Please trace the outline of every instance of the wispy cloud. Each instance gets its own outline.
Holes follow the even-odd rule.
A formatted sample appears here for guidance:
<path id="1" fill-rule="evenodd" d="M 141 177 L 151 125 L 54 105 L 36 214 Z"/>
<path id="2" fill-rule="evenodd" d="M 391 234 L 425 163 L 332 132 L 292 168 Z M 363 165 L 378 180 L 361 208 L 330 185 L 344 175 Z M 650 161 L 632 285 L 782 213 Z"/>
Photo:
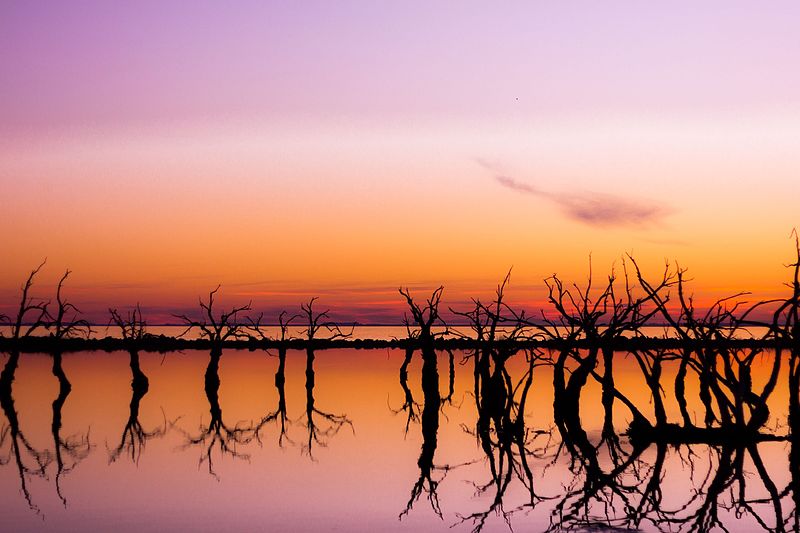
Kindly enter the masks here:
<path id="1" fill-rule="evenodd" d="M 502 186 L 515 192 L 535 196 L 557 205 L 567 217 L 588 225 L 603 227 L 618 226 L 648 226 L 659 222 L 673 211 L 668 207 L 648 201 L 631 199 L 613 195 L 583 191 L 563 192 L 554 192 L 546 191 L 528 183 L 520 181 L 501 172 L 498 164 L 476 157 L 475 161 L 481 166 L 494 174 L 495 181 Z"/>
<path id="2" fill-rule="evenodd" d="M 670 211 L 668 208 L 652 203 L 644 201 L 637 201 L 609 195 L 588 193 L 574 193 L 570 195 L 562 194 L 548 196 L 551 200 L 558 204 L 569 218 L 591 225 L 604 226 L 643 226 L 661 221 Z"/>

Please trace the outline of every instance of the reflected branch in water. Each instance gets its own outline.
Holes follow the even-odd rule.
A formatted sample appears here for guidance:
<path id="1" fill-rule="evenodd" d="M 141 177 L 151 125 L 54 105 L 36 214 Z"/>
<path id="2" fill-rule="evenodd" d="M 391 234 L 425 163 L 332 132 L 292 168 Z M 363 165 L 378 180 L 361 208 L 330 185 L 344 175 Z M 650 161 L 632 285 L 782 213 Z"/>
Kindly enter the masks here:
<path id="1" fill-rule="evenodd" d="M 288 417 L 287 411 L 285 389 L 285 367 L 287 351 L 283 345 L 278 348 L 278 366 L 274 379 L 275 386 L 278 393 L 278 403 L 275 410 L 265 415 L 254 427 L 254 438 L 261 444 L 262 442 L 261 433 L 266 425 L 275 421 L 279 428 L 278 445 L 282 448 L 285 440 L 292 443 L 287 434 L 290 421 Z"/>
<path id="2" fill-rule="evenodd" d="M 404 359 L 399 372 L 399 381 L 403 392 L 404 402 L 402 406 L 398 409 L 389 408 L 395 415 L 401 412 L 407 412 L 407 417 L 404 432 L 407 436 L 411 423 L 419 421 L 420 411 L 420 405 L 414 399 L 412 391 L 408 384 L 408 368 L 413 359 L 414 347 L 408 347 L 405 351 Z"/>
<path id="3" fill-rule="evenodd" d="M 405 509 L 399 514 L 401 519 L 410 512 L 423 493 L 427 494 L 427 498 L 434 512 L 441 518 L 443 517 L 439 502 L 437 491 L 441 479 L 434 479 L 433 472 L 437 469 L 434 465 L 434 458 L 438 443 L 437 438 L 439 426 L 439 414 L 442 402 L 439 390 L 439 378 L 436 353 L 431 346 L 422 346 L 422 353 L 423 364 L 422 371 L 423 406 L 421 415 L 422 443 L 420 455 L 417 462 L 420 472 L 419 478 L 412 487 L 411 493 Z M 447 471 L 447 466 L 442 470 Z"/>
<path id="4" fill-rule="evenodd" d="M 331 439 L 337 435 L 344 426 L 349 426 L 355 435 L 354 424 L 345 414 L 336 414 L 323 411 L 316 407 L 314 395 L 315 379 L 314 362 L 315 356 L 313 348 L 309 347 L 306 351 L 306 381 L 305 385 L 306 395 L 305 426 L 307 430 L 307 438 L 302 450 L 314 461 L 313 446 L 326 447 Z"/>
<path id="5" fill-rule="evenodd" d="M 219 480 L 214 468 L 214 451 L 217 450 L 222 457 L 228 455 L 236 459 L 250 460 L 249 454 L 239 451 L 239 447 L 246 445 L 254 440 L 255 436 L 253 424 L 238 423 L 234 426 L 229 426 L 224 422 L 219 401 L 219 364 L 222 352 L 219 348 L 212 348 L 210 355 L 210 360 L 205 373 L 205 391 L 209 406 L 210 420 L 208 425 L 201 425 L 198 433 L 193 435 L 181 430 L 187 438 L 182 450 L 197 446 L 202 449 L 199 466 L 206 464 L 210 475 Z"/>
<path id="6" fill-rule="evenodd" d="M 85 434 L 78 434 L 65 437 L 61 436 L 62 420 L 62 410 L 67 398 L 71 391 L 71 386 L 62 367 L 62 354 L 57 352 L 53 354 L 53 363 L 52 372 L 59 382 L 59 392 L 52 404 L 52 420 L 51 429 L 54 443 L 56 471 L 55 480 L 56 491 L 62 503 L 66 507 L 67 501 L 61 490 L 61 478 L 74 469 L 78 464 L 89 456 L 93 447 L 90 441 L 90 432 L 88 428 Z"/>
<path id="7" fill-rule="evenodd" d="M 0 407 L 4 412 L 7 423 L 0 431 L 0 465 L 15 464 L 20 483 L 20 489 L 30 509 L 40 515 L 40 509 L 33 503 L 28 484 L 29 476 L 45 478 L 47 469 L 52 460 L 49 450 L 40 451 L 33 446 L 22 431 L 13 398 L 13 387 L 16 371 L 19 365 L 20 353 L 17 349 L 12 349 L 5 365 L 0 373 Z M 15 341 L 30 337 L 37 329 L 46 327 L 50 316 L 48 312 L 49 302 L 33 298 L 30 293 L 36 276 L 45 264 L 46 260 L 30 272 L 21 290 L 20 300 L 15 318 L 2 316 L 2 321 L 11 328 L 11 338 Z"/>
<path id="8" fill-rule="evenodd" d="M 493 490 L 494 494 L 487 509 L 467 515 L 459 515 L 459 523 L 471 522 L 474 533 L 478 533 L 484 528 L 487 518 L 492 514 L 499 514 L 511 530 L 511 517 L 514 512 L 532 508 L 539 502 L 548 499 L 537 494 L 534 487 L 534 477 L 529 460 L 546 458 L 549 448 L 550 432 L 542 430 L 532 431 L 526 427 L 525 418 L 526 403 L 533 381 L 534 368 L 541 362 L 540 353 L 533 351 L 526 354 L 528 365 L 527 371 L 515 384 L 504 364 L 514 354 L 503 354 L 503 349 L 498 350 L 489 348 L 488 353 L 492 354 L 492 371 L 487 365 L 481 376 L 480 399 L 475 403 L 479 406 L 476 436 L 490 468 L 490 480 L 484 484 L 475 484 L 477 496 Z M 504 509 L 504 497 L 514 478 L 518 480 L 527 492 L 527 502 L 511 510 Z M 541 438 L 546 439 L 543 445 L 534 444 Z"/>
<path id="9" fill-rule="evenodd" d="M 141 401 L 149 389 L 149 380 L 142 371 L 139 364 L 139 353 L 135 350 L 129 350 L 130 364 L 132 375 L 131 388 L 132 392 L 129 407 L 129 416 L 122 432 L 119 444 L 113 449 L 109 451 L 109 463 L 115 462 L 124 454 L 137 466 L 148 441 L 162 437 L 166 434 L 168 426 L 166 415 L 164 414 L 163 424 L 151 430 L 145 430 L 139 419 Z"/>
<path id="10" fill-rule="evenodd" d="M 352 336 L 354 328 L 347 332 L 342 330 L 340 326 L 330 320 L 328 310 L 320 312 L 313 310 L 317 298 L 312 298 L 309 302 L 301 304 L 301 315 L 305 320 L 307 346 L 306 353 L 305 385 L 306 393 L 305 425 L 307 432 L 307 438 L 301 450 L 314 460 L 313 451 L 314 445 L 326 447 L 330 439 L 336 436 L 344 426 L 349 426 L 355 435 L 354 424 L 345 414 L 336 414 L 320 410 L 316 407 L 314 398 L 315 378 L 314 364 L 315 356 L 313 345 L 315 340 L 319 339 L 318 333 L 323 329 L 328 332 L 325 340 L 346 339 Z"/>
<path id="11" fill-rule="evenodd" d="M 432 294 L 424 306 L 417 304 L 407 289 L 399 289 L 400 294 L 404 297 L 409 308 L 413 322 L 406 315 L 404 319 L 409 339 L 418 341 L 421 347 L 422 365 L 421 381 L 423 394 L 423 405 L 420 418 L 422 435 L 422 445 L 417 464 L 421 473 L 412 488 L 410 496 L 405 508 L 399 515 L 400 520 L 407 515 L 424 492 L 434 512 L 439 518 L 443 518 L 437 492 L 439 484 L 443 478 L 434 479 L 434 458 L 438 443 L 439 416 L 443 401 L 440 393 L 437 355 L 433 344 L 436 337 L 447 335 L 449 331 L 444 321 L 440 318 L 439 309 L 443 287 L 439 287 Z M 437 333 L 432 330 L 437 323 L 444 327 L 444 331 Z M 450 468 L 446 466 L 437 469 L 447 472 Z M 406 358 L 411 357 L 407 351 Z"/>
<path id="12" fill-rule="evenodd" d="M 18 415 L 14 403 L 12 387 L 14 377 L 19 361 L 19 352 L 12 351 L 0 375 L 0 407 L 5 415 L 7 423 L 0 431 L 0 465 L 15 464 L 20 483 L 20 489 L 30 509 L 40 515 L 40 510 L 33 502 L 28 485 L 28 480 L 30 476 L 45 478 L 47 468 L 53 460 L 49 450 L 37 450 L 26 437 L 20 426 Z"/>
<path id="13" fill-rule="evenodd" d="M 287 434 L 289 422 L 287 411 L 285 389 L 285 368 L 287 352 L 286 343 L 294 339 L 289 332 L 289 328 L 292 322 L 300 318 L 299 314 L 287 318 L 288 313 L 282 310 L 278 319 L 280 331 L 278 354 L 278 366 L 274 378 L 274 382 L 278 395 L 278 403 L 275 410 L 265 415 L 254 427 L 254 437 L 261 445 L 262 441 L 261 433 L 266 425 L 275 421 L 279 427 L 278 445 L 282 448 L 285 440 L 292 443 Z M 263 314 L 254 320 L 250 319 L 250 329 L 262 340 L 272 340 L 261 325 Z"/>
<path id="14" fill-rule="evenodd" d="M 121 435 L 119 444 L 113 449 L 109 449 L 109 463 L 115 462 L 124 454 L 129 457 L 132 462 L 137 465 L 148 440 L 164 437 L 167 431 L 167 420 L 165 414 L 163 425 L 148 431 L 144 429 L 139 419 L 140 403 L 149 390 L 149 380 L 141 369 L 137 344 L 148 335 L 139 304 L 124 317 L 115 309 L 109 309 L 112 323 L 118 327 L 121 335 L 128 345 L 129 361 L 132 376 L 131 385 L 132 392 L 129 407 L 129 416 Z"/>
<path id="15" fill-rule="evenodd" d="M 62 410 L 67 398 L 71 391 L 71 385 L 62 367 L 62 353 L 57 350 L 52 353 L 53 362 L 52 372 L 59 382 L 59 392 L 52 404 L 52 421 L 51 428 L 54 444 L 56 471 L 55 480 L 56 492 L 65 508 L 67 501 L 61 490 L 61 480 L 63 476 L 73 470 L 78 464 L 89 456 L 93 447 L 89 437 L 89 428 L 84 435 L 73 435 L 66 437 L 61 436 L 62 420 Z M 91 333 L 91 327 L 87 321 L 78 318 L 80 312 L 77 307 L 65 299 L 62 293 L 64 284 L 71 272 L 67 269 L 57 284 L 56 297 L 57 310 L 54 316 L 50 317 L 46 326 L 50 331 L 50 338 L 56 341 L 77 336 L 89 337 Z"/>

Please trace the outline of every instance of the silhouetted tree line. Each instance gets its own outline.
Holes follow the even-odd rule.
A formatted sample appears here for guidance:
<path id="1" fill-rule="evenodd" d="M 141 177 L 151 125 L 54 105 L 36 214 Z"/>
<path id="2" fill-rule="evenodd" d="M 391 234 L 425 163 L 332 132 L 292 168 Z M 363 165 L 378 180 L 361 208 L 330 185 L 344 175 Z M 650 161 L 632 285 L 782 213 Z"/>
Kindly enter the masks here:
<path id="1" fill-rule="evenodd" d="M 659 277 L 651 278 L 643 273 L 635 259 L 628 255 L 621 260 L 621 273 L 614 268 L 602 285 L 596 287 L 590 263 L 588 280 L 584 286 L 565 282 L 555 274 L 545 279 L 548 307 L 533 315 L 511 307 L 501 296 L 489 304 L 473 299 L 471 309 L 448 309 L 458 325 L 447 323 L 440 312 L 444 287 L 438 287 L 424 304 L 418 305 L 406 287 L 398 289 L 409 308 L 403 322 L 408 330 L 405 338 L 386 340 L 354 338 L 352 325 L 349 331 L 329 318 L 329 311 L 314 313 L 311 308 L 317 299 L 301 304 L 299 313 L 292 315 L 284 310 L 278 318 L 281 335 L 270 335 L 262 313 L 255 316 L 251 302 L 220 311 L 214 307 L 220 286 L 209 292 L 207 301 L 200 298 L 198 315 L 179 314 L 173 315 L 186 329 L 176 337 L 154 335 L 143 330 L 137 336 L 120 328 L 120 337 L 94 338 L 91 325 L 79 316 L 81 311 L 62 296 L 63 286 L 71 272 L 67 270 L 58 283 L 54 302 L 31 296 L 34 281 L 44 262 L 31 272 L 23 287 L 16 315 L 0 315 L 0 325 L 6 325 L 6 332 L 0 330 L 0 349 L 23 351 L 62 351 L 93 349 L 115 350 L 135 345 L 137 350 L 167 351 L 188 348 L 232 347 L 253 349 L 283 345 L 292 348 L 364 347 L 419 347 L 432 341 L 437 348 L 468 349 L 487 342 L 554 347 L 579 343 L 585 346 L 602 346 L 597 352 L 589 355 L 589 363 L 596 355 L 611 366 L 608 353 L 612 348 L 643 347 L 687 348 L 692 345 L 729 344 L 745 347 L 786 346 L 796 332 L 776 329 L 775 317 L 789 312 L 791 298 L 766 300 L 747 305 L 741 298 L 749 293 L 739 293 L 718 300 L 703 310 L 698 310 L 687 288 L 686 269 L 667 263 Z M 302 335 L 286 335 L 283 325 L 292 324 L 299 331 L 299 318 L 304 319 Z M 655 324 L 664 325 L 664 336 L 648 336 L 644 328 Z M 120 326 L 120 312 L 109 308 L 109 324 Z M 699 363 L 707 375 L 713 358 L 708 354 Z M 695 362 L 686 357 L 682 363 L 682 372 L 687 371 Z M 768 331 L 764 335 L 748 334 L 754 328 Z M 200 338 L 187 338 L 186 334 L 194 329 Z M 715 394 L 704 381 L 704 394 Z M 510 271 L 501 285 L 505 288 L 510 280 Z M 133 311 L 143 320 L 138 303 Z M 773 313 L 773 319 L 755 319 Z M 469 336 L 462 333 L 464 326 L 470 329 Z"/>
<path id="2" fill-rule="evenodd" d="M 550 505 L 550 531 L 636 530 L 647 525 L 677 531 L 726 531 L 729 521 L 747 519 L 762 531 L 800 531 L 800 321 L 800 244 L 795 233 L 795 251 L 789 297 L 744 307 L 734 297 L 721 299 L 700 313 L 685 289 L 685 270 L 668 265 L 656 281 L 648 279 L 631 257 L 624 263 L 621 280 L 613 273 L 601 288 L 593 287 L 591 273 L 585 286 L 568 285 L 556 276 L 547 279 L 548 299 L 555 313 L 532 320 L 505 304 L 504 293 L 511 273 L 501 282 L 491 303 L 474 300 L 472 310 L 454 312 L 469 323 L 469 337 L 478 341 L 464 358 L 473 364 L 476 426 L 464 430 L 475 437 L 488 467 L 488 481 L 475 483 L 476 495 L 490 494 L 488 508 L 458 517 L 479 532 L 493 513 L 501 517 L 511 529 L 513 514 L 529 511 L 546 500 Z M 419 463 L 421 476 L 401 517 L 408 514 L 424 488 L 435 513 L 442 516 L 437 493 L 450 466 L 440 466 L 439 478 L 431 478 L 436 441 L 437 418 L 422 418 L 407 384 L 409 366 L 415 350 L 409 348 L 399 373 L 405 401 L 401 410 L 409 412 L 406 427 L 418 422 L 422 425 L 423 445 Z M 615 384 L 613 370 L 615 341 L 624 336 L 643 337 L 642 328 L 657 316 L 665 321 L 680 342 L 667 346 L 629 343 L 624 352 L 635 361 L 650 397 L 649 407 L 635 403 Z M 429 332 L 433 319 L 439 320 L 440 287 L 422 308 L 404 291 L 422 348 L 424 408 L 438 413 L 438 374 L 429 367 L 435 340 Z M 548 366 L 552 372 L 554 428 L 529 428 L 524 417 L 536 367 Z M 545 494 L 537 489 L 531 461 L 544 461 L 547 469 L 565 458 L 571 474 L 562 493 Z M 583 425 L 581 395 L 592 380 L 600 386 L 603 417 L 600 439 L 591 439 Z M 760 446 L 770 442 L 785 443 L 789 450 L 790 482 L 784 487 L 776 486 L 761 455 Z M 677 457 L 691 476 L 684 499 L 666 502 L 663 496 L 667 460 Z M 769 401 L 788 361 L 789 410 L 786 426 L 766 427 L 770 417 Z M 775 349 L 767 374 L 757 385 L 751 370 L 768 345 Z M 688 383 L 697 386 L 702 418 L 699 423 L 692 418 L 686 393 Z M 740 345 L 730 341 L 756 325 L 762 328 L 761 344 Z M 507 360 L 520 352 L 525 358 L 527 370 L 516 380 L 506 369 Z M 506 492 L 514 482 L 528 498 L 509 509 L 504 504 Z M 531 336 L 554 341 L 549 350 L 526 346 L 516 340 Z M 750 318 L 756 309 L 772 304 L 772 321 L 757 321 Z M 667 416 L 667 400 L 677 404 L 681 416 L 673 421 Z M 665 383 L 665 366 L 678 366 L 671 383 Z M 619 432 L 620 410 L 628 426 Z M 706 461 L 697 456 L 700 447 L 707 451 Z"/>
<path id="3" fill-rule="evenodd" d="M 403 394 L 406 432 L 419 423 L 422 442 L 417 464 L 419 473 L 400 518 L 406 516 L 423 497 L 439 517 L 443 516 L 438 494 L 449 471 L 467 467 L 437 461 L 439 414 L 453 402 L 455 371 L 453 347 L 466 347 L 461 363 L 472 367 L 475 426 L 463 428 L 474 438 L 488 472 L 485 480 L 474 481 L 476 495 L 488 495 L 488 508 L 457 516 L 477 532 L 496 514 L 511 527 L 514 515 L 547 503 L 551 508 L 549 531 L 585 530 L 600 527 L 631 530 L 650 525 L 684 531 L 725 530 L 725 517 L 747 517 L 765 531 L 798 531 L 800 525 L 800 244 L 795 233 L 795 258 L 786 298 L 745 305 L 736 295 L 718 300 L 704 310 L 697 310 L 687 288 L 686 270 L 668 264 L 656 279 L 647 277 L 631 256 L 598 287 L 591 272 L 585 285 L 569 284 L 555 275 L 545 280 L 550 311 L 533 317 L 511 307 L 505 298 L 511 272 L 499 284 L 492 302 L 475 299 L 468 310 L 449 310 L 466 325 L 448 326 L 441 314 L 443 286 L 420 304 L 407 289 L 399 289 L 409 309 L 404 321 L 408 339 L 396 341 L 406 352 L 398 375 Z M 251 315 L 251 303 L 220 311 L 214 307 L 219 286 L 199 301 L 200 316 L 179 315 L 188 332 L 197 331 L 210 353 L 204 383 L 210 418 L 195 431 L 182 430 L 185 448 L 201 448 L 201 461 L 213 476 L 215 455 L 248 459 L 247 444 L 262 443 L 267 426 L 275 423 L 279 446 L 288 441 L 292 424 L 303 430 L 299 448 L 310 457 L 352 422 L 345 414 L 328 412 L 315 403 L 315 349 L 352 341 L 351 334 L 315 308 L 316 298 L 302 304 L 297 315 L 280 314 L 278 336 L 272 337 L 261 316 Z M 61 293 L 69 271 L 59 281 L 54 304 L 32 297 L 31 289 L 42 264 L 32 271 L 23 286 L 16 316 L 2 318 L 11 332 L 2 345 L 8 356 L 0 375 L 0 404 L 7 421 L 0 434 L 0 463 L 15 465 L 25 501 L 37 513 L 28 488 L 31 477 L 43 477 L 54 467 L 56 492 L 66 506 L 60 480 L 86 458 L 93 448 L 89 433 L 62 436 L 61 411 L 72 389 L 61 361 L 68 340 L 90 336 L 91 328 Z M 279 360 L 274 380 L 278 403 L 257 421 L 225 421 L 219 399 L 220 364 L 224 348 L 238 345 L 262 349 Z M 25 342 L 43 332 L 53 361 L 53 374 L 60 385 L 52 416 L 53 451 L 36 449 L 26 437 L 12 398 L 14 377 Z M 163 436 L 175 421 L 145 430 L 139 421 L 139 407 L 150 386 L 139 364 L 139 351 L 154 345 L 138 306 L 125 314 L 110 309 L 110 323 L 119 329 L 121 346 L 129 352 L 131 373 L 130 415 L 123 428 L 119 445 L 108 450 L 110 463 L 125 455 L 137 463 L 148 440 Z M 300 419 L 289 419 L 284 392 L 286 349 L 304 348 L 306 403 Z M 552 376 L 554 426 L 534 429 L 526 420 L 530 399 L 536 374 L 546 366 Z M 651 400 L 646 406 L 629 398 L 614 380 L 614 360 L 621 350 L 634 361 Z M 788 450 L 789 482 L 781 488 L 772 480 L 759 448 L 769 442 L 783 443 Z M 677 457 L 689 471 L 692 486 L 681 503 L 664 500 L 668 461 Z M 584 427 L 581 397 L 591 382 L 601 389 L 602 432 L 596 439 Z M 562 493 L 547 493 L 536 485 L 542 462 L 552 465 L 565 460 L 571 473 Z M 770 427 L 770 400 L 783 375 L 790 394 L 786 426 Z M 421 359 L 421 398 L 414 399 L 408 369 L 418 351 Z M 652 342 L 643 329 L 656 320 L 667 324 L 667 342 Z M 767 349 L 775 351 L 764 379 L 754 380 L 753 369 Z M 701 420 L 693 418 L 686 386 L 697 388 Z M 504 503 L 513 485 L 525 494 L 524 502 L 509 507 Z M 525 371 L 516 377 L 507 365 L 514 356 L 524 358 Z M 443 393 L 440 381 L 439 355 L 447 357 L 448 377 Z M 667 403 L 678 405 L 678 418 L 669 417 Z M 754 319 L 769 309 L 771 320 Z M 698 458 L 697 448 L 705 449 L 708 460 Z M 293 327 L 303 332 L 302 339 L 292 336 Z M 756 341 L 737 342 L 745 334 Z"/>

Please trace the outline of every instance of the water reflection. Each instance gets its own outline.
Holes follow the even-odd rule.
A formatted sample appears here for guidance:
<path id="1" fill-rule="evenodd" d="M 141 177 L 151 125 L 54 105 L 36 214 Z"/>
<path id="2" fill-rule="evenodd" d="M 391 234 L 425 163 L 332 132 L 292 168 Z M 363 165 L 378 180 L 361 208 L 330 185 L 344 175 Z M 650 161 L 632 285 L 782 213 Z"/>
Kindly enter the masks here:
<path id="1" fill-rule="evenodd" d="M 53 361 L 52 372 L 59 382 L 58 395 L 52 404 L 52 422 L 51 426 L 54 446 L 54 457 L 56 466 L 55 481 L 56 491 L 63 504 L 67 506 L 67 500 L 61 489 L 61 477 L 70 472 L 82 461 L 87 458 L 93 447 L 90 441 L 90 432 L 88 428 L 84 434 L 78 434 L 65 437 L 61 435 L 62 429 L 62 410 L 72 388 L 62 367 L 62 356 L 60 352 L 52 353 Z"/>
<path id="2" fill-rule="evenodd" d="M 182 448 L 187 449 L 197 447 L 201 449 L 200 465 L 206 464 L 209 475 L 219 478 L 214 469 L 214 453 L 217 452 L 222 456 L 228 455 L 234 458 L 249 460 L 250 455 L 240 449 L 255 439 L 255 430 L 251 424 L 239 421 L 234 424 L 225 424 L 219 398 L 220 381 L 219 372 L 220 360 L 222 356 L 222 350 L 218 348 L 213 348 L 210 353 L 209 362 L 205 372 L 204 389 L 209 408 L 210 419 L 207 425 L 201 424 L 197 433 L 193 434 L 184 431 L 187 440 Z"/>
<path id="3" fill-rule="evenodd" d="M 109 462 L 113 463 L 124 453 L 134 463 L 138 463 L 148 440 L 163 437 L 167 430 L 167 422 L 165 414 L 163 425 L 148 431 L 144 429 L 139 419 L 141 401 L 149 389 L 149 380 L 141 369 L 139 352 L 135 344 L 147 336 L 146 326 L 140 309 L 138 305 L 123 317 L 116 309 L 110 309 L 111 321 L 119 330 L 121 336 L 128 346 L 129 362 L 131 373 L 131 398 L 129 406 L 129 416 L 119 439 L 119 444 L 114 448 L 109 450 Z"/>
<path id="4" fill-rule="evenodd" d="M 29 480 L 30 476 L 46 477 L 46 470 L 52 461 L 52 455 L 49 450 L 36 448 L 26 436 L 22 429 L 14 401 L 12 389 L 16 371 L 19 365 L 20 353 L 15 351 L 11 353 L 0 375 L 0 405 L 7 421 L 0 434 L 0 448 L 2 452 L 1 465 L 8 465 L 15 468 L 18 476 L 20 489 L 29 508 L 38 514 L 40 510 L 33 502 L 29 488 Z"/>
<path id="5" fill-rule="evenodd" d="M 64 409 L 91 396 L 85 385 L 96 378 L 96 354 L 50 354 L 52 368 L 41 366 L 42 355 L 8 354 L 0 378 L 0 404 L 5 418 L 2 435 L 4 491 L 13 478 L 22 503 L 6 498 L 2 510 L 27 529 L 57 528 L 76 505 L 86 514 L 87 495 L 123 475 L 134 483 L 159 484 L 147 465 L 184 465 L 176 481 L 188 494 L 169 494 L 178 508 L 193 509 L 203 482 L 183 460 L 181 450 L 200 449 L 203 473 L 224 490 L 234 491 L 244 477 L 253 491 L 245 503 L 258 502 L 260 493 L 293 510 L 309 495 L 328 494 L 349 512 L 340 515 L 331 507 L 320 506 L 316 514 L 350 529 L 359 529 L 358 518 L 399 531 L 460 529 L 478 531 L 506 528 L 563 531 L 603 528 L 691 531 L 792 531 L 798 528 L 797 504 L 800 485 L 800 451 L 795 437 L 800 417 L 800 350 L 785 347 L 778 350 L 717 349 L 708 398 L 700 399 L 705 354 L 698 350 L 634 350 L 613 353 L 613 368 L 602 350 L 570 347 L 545 352 L 491 343 L 465 353 L 432 349 L 381 351 L 280 349 L 273 353 L 211 350 L 167 358 L 134 350 L 109 354 L 106 372 L 119 386 L 119 407 L 90 417 L 81 410 L 72 411 L 69 431 L 64 430 Z M 52 421 L 35 416 L 36 396 L 27 390 L 53 390 Z M 144 404 L 165 405 L 168 412 L 184 415 L 179 421 L 154 423 L 153 408 L 142 422 Z M 98 463 L 91 440 L 104 439 L 117 443 Z M 45 495 L 43 482 L 54 488 L 65 514 L 58 514 Z M 207 421 L 191 432 L 184 421 L 203 410 Z M 131 465 L 114 477 L 105 477 L 110 463 Z M 180 400 L 198 393 L 205 406 Z M 180 380 L 194 367 L 199 380 Z M 68 472 L 73 480 L 67 492 L 61 487 Z M 251 387 L 267 379 L 274 387 Z M 359 434 L 341 430 L 359 424 Z M 251 388 L 254 396 L 239 400 Z M 269 513 L 259 519 L 271 524 Z M 251 461 L 222 461 L 224 457 Z"/>

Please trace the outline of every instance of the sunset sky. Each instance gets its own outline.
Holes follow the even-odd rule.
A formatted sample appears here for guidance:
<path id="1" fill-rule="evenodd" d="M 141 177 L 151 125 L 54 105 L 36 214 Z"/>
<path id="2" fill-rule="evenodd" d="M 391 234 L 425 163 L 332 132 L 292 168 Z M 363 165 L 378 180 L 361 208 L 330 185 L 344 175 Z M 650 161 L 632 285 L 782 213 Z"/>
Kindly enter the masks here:
<path id="1" fill-rule="evenodd" d="M 797 225 L 800 194 L 800 2 L 701 2 L 524 2 L 496 5 L 474 2 L 193 2 L 85 2 L 3 2 L 0 14 L 0 311 L 10 309 L 28 272 L 47 257 L 37 295 L 50 299 L 53 282 L 68 268 L 73 271 L 67 293 L 92 320 L 106 322 L 105 309 L 141 303 L 147 319 L 158 323 L 196 306 L 197 297 L 221 283 L 225 304 L 248 302 L 270 313 L 316 296 L 340 318 L 379 323 L 398 322 L 403 314 L 397 286 L 408 286 L 421 295 L 442 283 L 449 306 L 489 293 L 512 265 L 511 300 L 532 309 L 542 305 L 544 278 L 556 272 L 568 280 L 584 280 L 590 252 L 598 278 L 630 252 L 654 278 L 669 258 L 689 268 L 697 298 L 703 302 L 746 289 L 764 298 L 780 293 L 794 249 L 788 234 Z"/>

